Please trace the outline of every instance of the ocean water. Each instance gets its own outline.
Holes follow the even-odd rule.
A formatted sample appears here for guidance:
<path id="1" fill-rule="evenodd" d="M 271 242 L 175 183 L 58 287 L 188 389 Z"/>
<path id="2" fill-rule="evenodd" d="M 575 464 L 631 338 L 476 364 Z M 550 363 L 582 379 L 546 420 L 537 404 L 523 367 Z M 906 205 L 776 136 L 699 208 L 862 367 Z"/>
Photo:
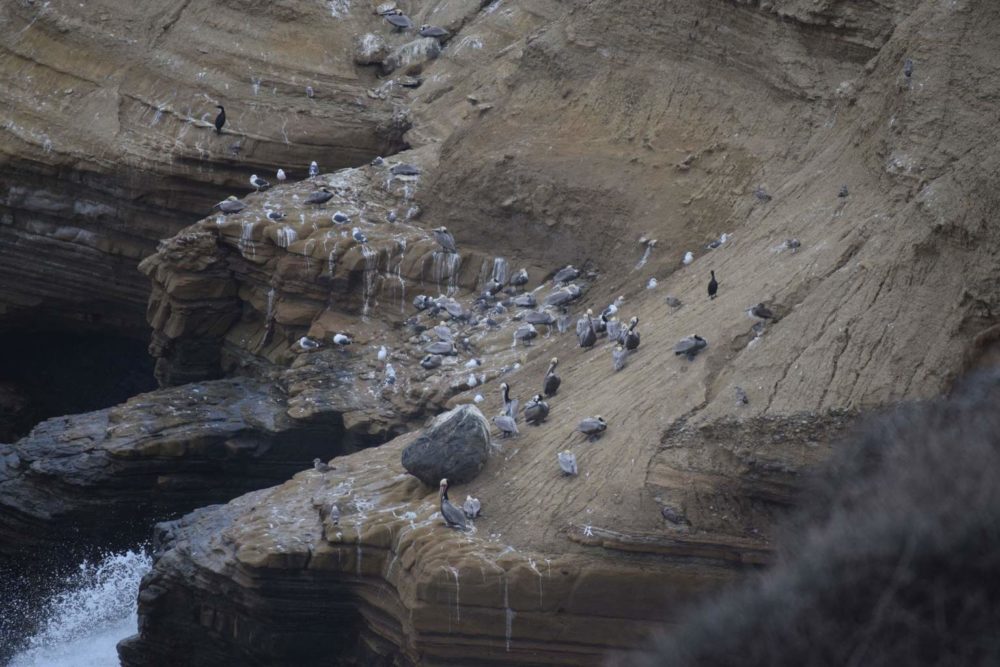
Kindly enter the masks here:
<path id="1" fill-rule="evenodd" d="M 67 577 L 60 591 L 41 604 L 37 612 L 41 616 L 37 632 L 28 640 L 27 647 L 13 658 L 10 667 L 118 667 L 116 643 L 137 631 L 137 594 L 141 579 L 151 568 L 151 557 L 143 550 L 107 554 L 98 562 L 84 561 Z"/>

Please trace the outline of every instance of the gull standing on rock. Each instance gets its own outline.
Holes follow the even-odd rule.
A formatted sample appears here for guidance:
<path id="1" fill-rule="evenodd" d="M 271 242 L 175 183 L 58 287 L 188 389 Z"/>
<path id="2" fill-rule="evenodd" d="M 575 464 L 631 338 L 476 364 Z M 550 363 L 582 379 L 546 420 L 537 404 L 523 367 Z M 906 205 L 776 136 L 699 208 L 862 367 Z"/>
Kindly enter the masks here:
<path id="1" fill-rule="evenodd" d="M 363 245 L 367 243 L 368 239 L 361 231 L 358 227 L 354 227 L 352 231 L 352 236 L 354 240 L 358 243 Z"/>
<path id="2" fill-rule="evenodd" d="M 481 503 L 479 499 L 471 496 L 472 495 L 468 495 L 463 505 L 463 511 L 468 519 L 474 519 L 480 516 L 481 510 Z"/>
<path id="3" fill-rule="evenodd" d="M 316 161 L 312 161 L 310 164 L 308 173 L 309 173 L 310 178 L 316 178 L 319 174 L 319 167 Z"/>
<path id="4" fill-rule="evenodd" d="M 257 192 L 268 189 L 270 186 L 269 182 L 264 179 L 259 177 L 255 174 L 250 177 L 250 184 L 256 188 Z"/>
<path id="5" fill-rule="evenodd" d="M 266 210 L 266 217 L 270 220 L 277 222 L 283 220 L 286 216 L 283 212 L 279 211 L 270 210 Z"/>
<path id="6" fill-rule="evenodd" d="M 332 466 L 318 458 L 314 458 L 313 463 L 314 470 L 320 473 L 326 473 L 337 469 L 333 466 Z"/>
<path id="7" fill-rule="evenodd" d="M 284 182 L 287 178 L 285 171 L 281 168 L 279 168 L 276 173 L 276 177 L 279 182 Z"/>
<path id="8" fill-rule="evenodd" d="M 448 498 L 448 482 L 446 478 L 440 481 L 439 489 L 440 511 L 445 522 L 448 527 L 466 530 L 467 526 L 466 516 L 463 511 L 452 504 Z"/>
<path id="9" fill-rule="evenodd" d="M 345 346 L 349 345 L 353 342 L 351 338 L 345 334 L 341 333 L 336 333 L 333 337 L 333 342 L 338 345 Z"/>

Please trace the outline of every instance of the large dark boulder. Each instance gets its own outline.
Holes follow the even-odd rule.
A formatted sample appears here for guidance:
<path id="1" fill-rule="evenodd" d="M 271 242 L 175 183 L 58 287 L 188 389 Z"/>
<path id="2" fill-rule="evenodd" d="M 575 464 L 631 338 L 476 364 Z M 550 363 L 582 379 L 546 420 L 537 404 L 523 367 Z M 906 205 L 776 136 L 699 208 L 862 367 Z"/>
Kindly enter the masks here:
<path id="1" fill-rule="evenodd" d="M 463 405 L 441 415 L 413 442 L 404 449 L 402 455 L 402 464 L 406 470 L 429 486 L 437 486 L 442 478 L 447 478 L 451 484 L 461 484 L 472 480 L 479 474 L 486 462 L 490 443 L 489 424 L 479 409 L 472 405 Z"/>

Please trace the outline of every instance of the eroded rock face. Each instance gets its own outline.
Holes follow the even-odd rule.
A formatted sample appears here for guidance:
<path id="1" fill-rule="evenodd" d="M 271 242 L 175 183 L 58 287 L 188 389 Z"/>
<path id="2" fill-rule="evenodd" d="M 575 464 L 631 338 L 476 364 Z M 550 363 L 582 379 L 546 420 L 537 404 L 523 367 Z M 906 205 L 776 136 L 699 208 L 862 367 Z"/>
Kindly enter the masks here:
<path id="1" fill-rule="evenodd" d="M 462 484 L 472 481 L 485 465 L 490 445 L 489 423 L 475 405 L 460 406 L 441 415 L 410 444 L 402 452 L 402 467 L 427 485 L 435 488 L 441 479 L 447 478 L 451 484 Z"/>

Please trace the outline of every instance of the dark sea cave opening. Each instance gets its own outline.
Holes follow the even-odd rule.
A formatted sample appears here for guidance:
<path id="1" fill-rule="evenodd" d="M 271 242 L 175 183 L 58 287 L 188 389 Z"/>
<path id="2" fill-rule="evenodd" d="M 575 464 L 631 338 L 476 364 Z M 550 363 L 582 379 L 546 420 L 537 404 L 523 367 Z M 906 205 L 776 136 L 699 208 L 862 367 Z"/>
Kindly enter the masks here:
<path id="1" fill-rule="evenodd" d="M 27 434 L 34 425 L 49 418 L 92 411 L 116 405 L 137 394 L 155 389 L 157 385 L 153 375 L 154 360 L 148 354 L 146 341 L 105 332 L 46 329 L 0 330 L 0 442 L 11 442 Z"/>

